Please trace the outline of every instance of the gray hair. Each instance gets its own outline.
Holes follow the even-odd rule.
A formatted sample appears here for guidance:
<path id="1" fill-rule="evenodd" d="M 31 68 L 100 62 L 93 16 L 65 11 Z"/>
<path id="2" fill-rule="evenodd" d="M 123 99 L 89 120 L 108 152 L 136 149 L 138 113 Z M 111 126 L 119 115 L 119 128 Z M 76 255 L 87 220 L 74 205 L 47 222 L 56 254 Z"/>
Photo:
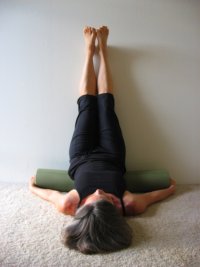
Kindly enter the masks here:
<path id="1" fill-rule="evenodd" d="M 131 244 L 132 236 L 132 230 L 128 224 L 125 219 L 119 212 L 114 205 L 105 200 L 101 200 L 93 203 L 85 205 L 77 210 L 76 214 L 73 221 L 63 232 L 62 238 L 62 242 L 71 249 L 79 250 L 81 252 L 85 254 L 90 254 L 108 252 L 115 251 L 126 248 Z"/>

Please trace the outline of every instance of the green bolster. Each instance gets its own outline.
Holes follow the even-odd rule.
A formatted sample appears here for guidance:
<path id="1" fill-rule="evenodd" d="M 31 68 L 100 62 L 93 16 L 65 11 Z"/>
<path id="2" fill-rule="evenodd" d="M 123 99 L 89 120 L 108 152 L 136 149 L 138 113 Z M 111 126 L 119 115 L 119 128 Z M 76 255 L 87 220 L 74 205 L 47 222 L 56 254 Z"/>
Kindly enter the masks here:
<path id="1" fill-rule="evenodd" d="M 126 182 L 127 190 L 134 193 L 143 193 L 166 188 L 170 186 L 170 178 L 169 173 L 165 170 L 151 170 L 147 171 L 127 171 L 124 176 Z M 66 170 L 42 169 L 38 169 L 36 175 L 36 184 L 38 187 L 51 189 L 56 190 L 62 192 L 67 192 L 74 189 L 74 182 L 69 176 Z"/>

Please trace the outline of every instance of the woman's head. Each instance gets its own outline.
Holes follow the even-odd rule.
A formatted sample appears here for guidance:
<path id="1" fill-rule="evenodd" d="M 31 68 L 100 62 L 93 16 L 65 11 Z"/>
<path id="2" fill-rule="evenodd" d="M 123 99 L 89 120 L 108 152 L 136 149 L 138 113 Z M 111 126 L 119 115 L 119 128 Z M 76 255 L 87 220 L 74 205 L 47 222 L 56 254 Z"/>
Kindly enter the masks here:
<path id="1" fill-rule="evenodd" d="M 130 227 L 127 223 L 125 219 L 112 204 L 105 200 L 101 200 L 83 206 L 79 208 L 76 214 L 72 223 L 67 227 L 63 233 L 63 243 L 70 248 L 78 250 L 85 254 L 89 254 L 100 253 L 119 250 L 127 247 L 131 244 L 132 236 L 132 231 Z"/>

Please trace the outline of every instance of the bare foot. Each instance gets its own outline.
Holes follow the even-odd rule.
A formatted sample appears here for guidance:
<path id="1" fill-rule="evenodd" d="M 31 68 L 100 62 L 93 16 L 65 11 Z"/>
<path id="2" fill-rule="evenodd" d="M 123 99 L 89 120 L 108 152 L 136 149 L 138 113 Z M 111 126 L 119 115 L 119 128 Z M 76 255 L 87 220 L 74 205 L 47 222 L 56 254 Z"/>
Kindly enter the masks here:
<path id="1" fill-rule="evenodd" d="M 100 28 L 96 30 L 97 34 L 98 43 L 99 51 L 100 53 L 102 50 L 102 53 L 103 51 L 104 53 L 107 48 L 107 41 L 109 33 L 109 29 L 105 26 L 104 26 L 100 27 Z"/>
<path id="2" fill-rule="evenodd" d="M 94 28 L 86 26 L 83 31 L 84 35 L 85 42 L 86 48 L 86 52 L 93 53 L 94 53 L 95 49 L 96 34 L 96 30 Z"/>

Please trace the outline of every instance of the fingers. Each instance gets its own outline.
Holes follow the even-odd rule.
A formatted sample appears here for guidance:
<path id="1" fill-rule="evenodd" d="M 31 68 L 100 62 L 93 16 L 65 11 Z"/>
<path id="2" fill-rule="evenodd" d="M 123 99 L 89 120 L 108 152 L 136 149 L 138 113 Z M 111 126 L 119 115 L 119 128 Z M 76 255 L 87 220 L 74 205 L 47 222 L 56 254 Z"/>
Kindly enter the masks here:
<path id="1" fill-rule="evenodd" d="M 29 182 L 29 187 L 33 187 L 36 183 L 36 177 L 34 176 L 32 176 Z"/>
<path id="2" fill-rule="evenodd" d="M 171 185 L 176 186 L 176 181 L 174 179 L 170 178 L 170 185 L 173 186 Z"/>

